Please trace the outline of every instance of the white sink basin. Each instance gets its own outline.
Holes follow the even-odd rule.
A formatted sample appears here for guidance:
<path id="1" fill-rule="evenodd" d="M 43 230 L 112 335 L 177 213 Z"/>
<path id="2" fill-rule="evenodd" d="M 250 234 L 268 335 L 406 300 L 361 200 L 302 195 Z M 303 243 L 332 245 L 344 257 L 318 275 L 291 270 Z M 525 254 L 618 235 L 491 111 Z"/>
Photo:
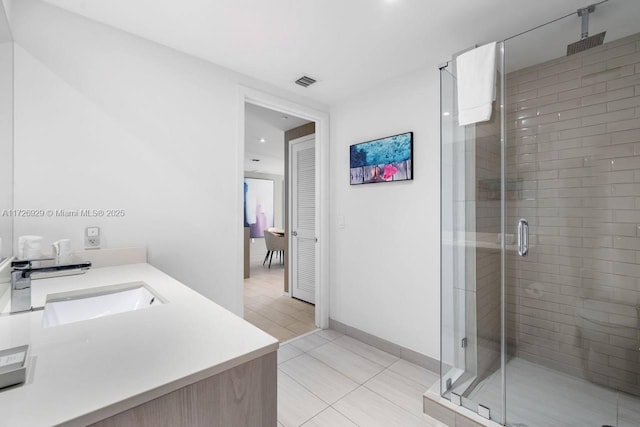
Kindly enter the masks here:
<path id="1" fill-rule="evenodd" d="M 163 304 L 163 300 L 144 282 L 135 282 L 110 286 L 76 291 L 48 295 L 44 309 L 43 324 L 45 328 L 107 316 L 132 311 L 144 309 Z"/>

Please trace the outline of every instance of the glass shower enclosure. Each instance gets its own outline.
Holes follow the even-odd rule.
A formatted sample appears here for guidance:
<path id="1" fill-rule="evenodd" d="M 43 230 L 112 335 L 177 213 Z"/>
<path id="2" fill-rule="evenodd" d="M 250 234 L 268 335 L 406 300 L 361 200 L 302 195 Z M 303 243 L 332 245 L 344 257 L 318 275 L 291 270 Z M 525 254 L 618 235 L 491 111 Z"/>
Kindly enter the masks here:
<path id="1" fill-rule="evenodd" d="M 590 13 L 589 34 L 606 33 L 603 43 L 574 52 L 566 48 L 580 38 L 580 19 L 575 12 L 497 44 L 496 99 L 491 120 L 466 126 L 458 125 L 456 63 L 454 59 L 441 68 L 441 396 L 502 424 L 512 426 L 640 426 L 640 19 L 640 2 L 610 0 L 597 5 Z"/>

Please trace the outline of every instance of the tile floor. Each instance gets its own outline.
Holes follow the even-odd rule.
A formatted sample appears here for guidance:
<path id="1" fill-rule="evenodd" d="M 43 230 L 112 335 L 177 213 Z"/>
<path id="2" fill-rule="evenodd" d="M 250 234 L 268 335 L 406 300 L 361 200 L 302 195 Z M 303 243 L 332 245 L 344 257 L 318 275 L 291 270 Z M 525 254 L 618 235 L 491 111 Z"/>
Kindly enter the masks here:
<path id="1" fill-rule="evenodd" d="M 422 413 L 422 395 L 438 378 L 437 374 L 332 330 L 320 330 L 282 344 L 278 352 L 278 427 L 316 426 L 337 427 L 345 426 L 384 427 L 400 426 L 404 427 L 421 426 L 447 426 Z"/>
<path id="2" fill-rule="evenodd" d="M 296 299 L 288 297 L 283 291 L 284 277 L 284 266 L 274 261 L 269 269 L 259 264 L 251 266 L 250 278 L 244 280 L 244 306 L 245 312 L 244 319 L 273 336 L 282 342 L 304 334 L 316 329 L 314 321 L 314 306 Z"/>

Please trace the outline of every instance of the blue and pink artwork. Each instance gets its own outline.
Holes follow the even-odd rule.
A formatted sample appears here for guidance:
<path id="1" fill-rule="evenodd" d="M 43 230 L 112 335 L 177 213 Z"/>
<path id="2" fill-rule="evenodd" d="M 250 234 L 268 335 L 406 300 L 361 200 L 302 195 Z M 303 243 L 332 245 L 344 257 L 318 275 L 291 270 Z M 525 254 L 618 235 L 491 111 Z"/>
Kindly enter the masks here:
<path id="1" fill-rule="evenodd" d="M 269 228 L 274 226 L 274 183 L 272 180 L 249 178 L 244 178 L 244 226 L 250 228 L 250 238 L 259 238 L 264 237 L 264 232 Z"/>
<path id="2" fill-rule="evenodd" d="M 412 155 L 413 132 L 405 133 L 357 144 L 350 146 L 350 185 L 384 182 L 413 180 Z"/>

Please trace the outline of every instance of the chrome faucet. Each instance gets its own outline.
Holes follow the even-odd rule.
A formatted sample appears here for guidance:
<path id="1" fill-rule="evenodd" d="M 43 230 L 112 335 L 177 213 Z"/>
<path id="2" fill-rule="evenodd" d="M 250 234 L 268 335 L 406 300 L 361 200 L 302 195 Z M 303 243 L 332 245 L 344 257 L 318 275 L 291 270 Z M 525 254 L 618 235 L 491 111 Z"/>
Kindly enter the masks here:
<path id="1" fill-rule="evenodd" d="M 55 260 L 52 258 L 43 258 L 45 259 L 23 260 L 14 260 L 11 264 L 11 313 L 27 311 L 32 310 L 31 299 L 31 279 L 33 273 L 41 273 L 71 270 L 88 270 L 91 266 L 91 262 L 82 262 L 34 267 L 31 263 L 42 261 L 50 261 Z"/>

